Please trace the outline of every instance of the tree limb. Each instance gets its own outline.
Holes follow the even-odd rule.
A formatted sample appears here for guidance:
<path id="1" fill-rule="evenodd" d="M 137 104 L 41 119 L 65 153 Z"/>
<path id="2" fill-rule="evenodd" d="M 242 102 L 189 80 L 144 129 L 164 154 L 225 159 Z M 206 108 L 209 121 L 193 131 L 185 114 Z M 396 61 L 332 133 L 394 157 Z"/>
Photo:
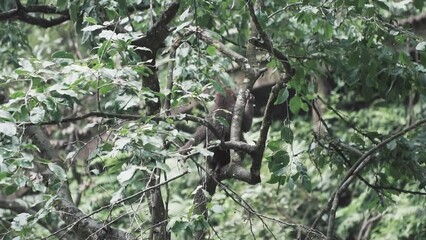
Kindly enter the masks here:
<path id="1" fill-rule="evenodd" d="M 5 12 L 0 12 L 0 21 L 4 21 L 9 20 L 14 21 L 19 20 L 27 23 L 32 25 L 36 25 L 45 28 L 51 27 L 62 23 L 69 20 L 70 16 L 68 10 L 59 11 L 56 7 L 45 5 L 37 5 L 25 6 L 20 3 L 20 1 L 16 1 L 16 8 Z M 49 20 L 44 18 L 31 16 L 29 13 L 33 13 L 56 14 L 61 16 L 54 18 Z"/>
<path id="2" fill-rule="evenodd" d="M 90 236 L 97 231 L 99 232 L 93 237 L 100 239 L 114 238 L 117 239 L 135 239 L 129 234 L 117 229 L 109 227 L 106 228 L 100 223 L 91 218 L 87 218 L 75 225 L 74 223 L 86 215 L 76 207 L 71 197 L 69 186 L 67 181 L 63 181 L 60 185 L 59 189 L 55 190 L 52 189 L 52 194 L 58 195 L 57 196 L 55 207 L 60 214 L 63 221 L 67 224 L 74 224 L 72 230 L 80 237 L 84 239 Z M 25 131 L 26 136 L 33 141 L 33 142 L 40 150 L 41 157 L 50 161 L 60 166 L 64 169 L 66 169 L 62 161 L 59 157 L 57 152 L 50 143 L 48 138 L 39 126 L 29 126 Z M 47 168 L 36 169 L 52 184 L 59 181 L 55 174 Z M 102 232 L 97 230 L 102 229 Z"/>

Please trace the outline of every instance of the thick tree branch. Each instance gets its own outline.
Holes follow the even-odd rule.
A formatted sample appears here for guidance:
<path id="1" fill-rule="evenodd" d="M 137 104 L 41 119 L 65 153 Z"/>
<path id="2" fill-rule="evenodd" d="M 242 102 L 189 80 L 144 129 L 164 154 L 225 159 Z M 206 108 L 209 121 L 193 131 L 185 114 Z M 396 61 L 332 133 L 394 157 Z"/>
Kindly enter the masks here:
<path id="1" fill-rule="evenodd" d="M 37 213 L 37 209 L 33 209 L 23 205 L 17 201 L 6 198 L 4 196 L 0 195 L 0 208 L 3 209 L 8 209 L 16 213 L 28 213 L 32 215 L 34 215 Z M 49 232 L 53 233 L 57 230 L 55 226 L 47 222 L 43 219 L 40 219 L 37 223 L 49 231 Z M 58 234 L 54 234 L 55 236 L 59 238 L 61 236 Z"/>
<path id="2" fill-rule="evenodd" d="M 50 5 L 29 5 L 27 6 L 23 6 L 23 7 L 25 10 L 25 12 L 39 13 L 52 14 L 68 15 L 68 10 L 65 10 L 59 11 L 58 8 Z"/>
<path id="3" fill-rule="evenodd" d="M 29 24 L 36 25 L 45 28 L 51 27 L 62 23 L 69 20 L 70 16 L 67 10 L 59 11 L 56 7 L 45 5 L 37 5 L 25 6 L 20 3 L 20 1 L 16 1 L 16 8 L 5 12 L 0 12 L 0 21 L 4 21 L 9 20 L 14 21 L 19 20 L 25 22 Z M 51 19 L 47 19 L 39 17 L 32 16 L 28 13 L 31 13 L 56 14 L 61 16 Z"/>
<path id="4" fill-rule="evenodd" d="M 137 51 L 143 62 L 149 62 L 149 69 L 151 70 L 151 74 L 145 77 L 142 82 L 142 86 L 149 89 L 155 93 L 158 93 L 160 90 L 160 85 L 158 80 L 156 64 L 156 59 L 157 53 L 160 47 L 164 44 L 164 40 L 168 37 L 171 31 L 169 30 L 168 25 L 173 19 L 179 9 L 180 1 L 176 0 L 168 6 L 168 8 L 163 12 L 158 20 L 147 32 L 145 36 L 139 39 L 133 41 L 133 45 L 143 48 L 147 48 L 151 51 L 145 51 L 139 50 Z M 160 99 L 157 97 L 155 101 L 146 101 L 146 107 L 147 115 L 153 115 L 160 112 Z"/>
<path id="5" fill-rule="evenodd" d="M 179 10 L 180 2 L 181 1 L 177 0 L 170 4 L 166 10 L 162 13 L 160 17 L 147 32 L 145 36 L 141 38 L 134 41 L 133 44 L 137 46 L 146 47 L 152 50 L 154 57 L 158 50 L 163 44 L 165 38 L 169 35 L 170 31 L 168 25 L 174 18 L 178 10 Z"/>
<path id="6" fill-rule="evenodd" d="M 170 4 L 166 10 L 162 13 L 160 17 L 148 31 L 144 37 L 133 41 L 133 44 L 139 47 L 147 48 L 151 51 L 144 51 L 138 50 L 138 54 L 143 62 L 150 63 L 149 68 L 152 72 L 147 76 L 142 79 L 142 85 L 144 88 L 148 88 L 154 93 L 158 93 L 160 90 L 160 86 L 157 74 L 156 61 L 157 53 L 160 47 L 164 44 L 164 40 L 168 37 L 171 31 L 169 30 L 168 25 L 174 18 L 179 9 L 180 1 L 176 0 Z M 147 192 L 149 201 L 149 207 L 151 215 L 151 223 L 154 227 L 150 230 L 150 239 L 170 239 L 170 235 L 167 231 L 166 228 L 168 216 L 163 201 L 160 189 L 156 188 Z M 146 115 L 154 115 L 160 112 L 160 100 L 158 96 L 154 101 L 146 101 Z M 159 177 L 157 179 L 149 181 L 149 186 L 153 186 L 159 181 Z M 160 176 L 161 171 L 158 169 L 154 169 Z"/>
<path id="7" fill-rule="evenodd" d="M 56 6 L 41 4 L 24 6 L 20 1 L 16 1 L 16 8 L 4 12 L 0 12 L 0 21 L 4 21 L 8 20 L 13 21 L 21 21 L 32 25 L 36 25 L 45 28 L 47 28 L 58 25 L 69 20 L 70 20 L 69 9 L 59 10 Z M 143 11 L 150 8 L 150 5 L 146 4 L 138 4 L 140 5 L 130 6 L 127 9 L 128 12 Z M 48 19 L 40 17 L 36 17 L 29 14 L 30 13 L 35 13 L 61 15 L 52 19 Z"/>
<path id="8" fill-rule="evenodd" d="M 135 239 L 128 234 L 117 229 L 109 227 L 105 227 L 100 223 L 90 218 L 88 218 L 78 224 L 73 225 L 73 229 L 76 234 L 83 239 L 93 235 L 94 231 L 98 233 L 93 237 L 100 239 Z M 85 216 L 86 215 L 76 207 L 72 199 L 67 180 L 59 184 L 61 185 L 57 191 L 53 190 L 52 194 L 56 194 L 57 198 L 55 206 L 56 210 L 60 213 L 62 220 L 67 224 L 72 224 Z M 29 126 L 25 131 L 26 136 L 33 141 L 33 142 L 40 150 L 41 157 L 50 161 L 60 166 L 64 169 L 66 169 L 57 152 L 50 143 L 48 138 L 39 126 Z M 36 169 L 52 184 L 60 181 L 53 172 L 52 172 L 47 168 Z"/>
<path id="9" fill-rule="evenodd" d="M 289 62 L 287 57 L 282 53 L 278 50 L 274 49 L 273 45 L 269 37 L 263 29 L 255 13 L 254 7 L 251 0 L 246 0 L 249 11 L 251 19 L 252 25 L 252 29 L 254 25 L 255 30 L 253 29 L 252 31 L 256 31 L 262 38 L 263 42 L 251 38 L 249 42 L 255 46 L 262 48 L 268 51 L 271 55 L 276 57 L 283 65 L 286 72 L 281 76 L 280 80 L 276 83 L 271 92 L 268 100 L 264 114 L 261 128 L 259 138 L 256 145 L 257 148 L 255 153 L 252 155 L 253 161 L 250 171 L 252 176 L 255 180 L 260 182 L 260 169 L 262 162 L 263 155 L 266 145 L 267 136 L 269 131 L 270 126 L 272 122 L 272 108 L 280 90 L 285 87 L 286 83 L 293 77 L 294 71 Z M 257 5 L 258 10 L 260 5 Z"/>
<path id="10" fill-rule="evenodd" d="M 230 164 L 222 169 L 221 170 L 218 177 L 220 179 L 233 178 L 241 180 L 251 184 L 255 184 L 260 182 L 260 169 L 265 148 L 268 133 L 272 120 L 272 108 L 278 93 L 294 75 L 294 70 L 291 66 L 286 56 L 278 50 L 272 47 L 272 43 L 268 40 L 266 44 L 259 41 L 251 40 L 250 42 L 256 46 L 263 48 L 271 52 L 277 59 L 281 61 L 286 71 L 274 87 L 270 94 L 263 118 L 260 135 L 256 145 L 256 150 L 251 154 L 253 161 L 250 173 L 238 164 Z M 189 30 L 195 32 L 200 39 L 207 43 L 212 45 L 223 54 L 239 64 L 248 78 L 245 87 L 241 89 L 238 95 L 234 112 L 232 124 L 231 126 L 238 125 L 241 120 L 239 116 L 243 114 L 242 111 L 245 103 L 244 92 L 260 75 L 264 70 L 259 70 L 254 68 L 249 64 L 248 59 L 228 48 L 221 42 L 212 38 L 206 31 L 198 27 L 189 27 Z M 235 141 L 239 138 L 238 129 L 231 129 L 231 137 L 231 141 Z M 260 23 L 256 27 L 258 32 L 263 32 L 265 37 L 266 35 L 261 28 Z"/>
<path id="11" fill-rule="evenodd" d="M 35 212 L 32 210 L 13 200 L 10 200 L 1 195 L 0 196 L 0 208 L 3 209 L 8 209 L 13 211 L 17 213 L 21 213 L 26 212 L 34 214 Z"/>
<path id="12" fill-rule="evenodd" d="M 117 205 L 128 201 L 141 196 L 143 194 L 147 192 L 160 187 L 182 177 L 189 173 L 186 171 L 176 176 L 158 184 L 153 186 L 148 187 L 129 196 L 121 199 L 116 202 L 103 206 L 97 209 L 86 215 L 74 222 L 58 230 L 50 236 L 53 236 L 53 234 L 57 234 L 71 227 L 72 227 L 82 221 L 89 218 L 94 215 L 104 210 L 110 209 Z"/>
<path id="13" fill-rule="evenodd" d="M 89 113 L 79 116 L 64 118 L 58 122 L 59 121 L 52 121 L 42 122 L 37 124 L 30 122 L 22 122 L 17 125 L 23 127 L 32 126 L 39 125 L 37 126 L 50 125 L 57 125 L 67 123 L 74 122 L 92 117 L 99 117 L 112 119 L 115 118 L 125 120 L 131 120 L 152 121 L 158 122 L 160 121 L 164 121 L 168 119 L 179 121 L 183 121 L 183 120 L 195 122 L 199 123 L 205 126 L 220 140 L 220 135 L 214 126 L 210 122 L 203 118 L 198 117 L 186 114 L 183 114 L 171 116 L 146 116 L 126 114 L 122 114 L 99 112 L 89 112 Z"/>
<path id="14" fill-rule="evenodd" d="M 286 77 L 282 77 L 274 86 L 271 91 L 266 106 L 260 131 L 259 137 L 257 141 L 256 148 L 256 152 L 252 155 L 253 161 L 251 168 L 251 173 L 260 183 L 260 170 L 262 162 L 264 150 L 265 150 L 269 129 L 271 125 L 272 121 L 272 112 L 274 104 L 280 90 L 285 87 L 286 83 L 291 79 L 292 75 L 287 75 Z"/>

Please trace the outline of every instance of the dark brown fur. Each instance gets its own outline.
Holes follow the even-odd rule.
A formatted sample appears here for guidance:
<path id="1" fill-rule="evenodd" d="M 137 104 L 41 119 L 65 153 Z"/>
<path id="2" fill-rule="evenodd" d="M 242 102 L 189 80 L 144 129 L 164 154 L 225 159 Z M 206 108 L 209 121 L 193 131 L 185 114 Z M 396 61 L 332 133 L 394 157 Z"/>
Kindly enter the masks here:
<path id="1" fill-rule="evenodd" d="M 216 129 L 220 138 L 226 141 L 230 141 L 230 130 L 233 110 L 236 102 L 236 97 L 234 93 L 230 88 L 225 89 L 226 96 L 220 93 L 215 94 L 215 104 L 211 112 L 206 118 Z M 205 140 L 206 143 L 211 140 L 217 140 L 216 136 L 204 126 L 198 127 L 193 135 L 193 140 L 190 140 L 184 145 L 179 150 L 181 154 L 186 154 L 191 148 L 191 147 L 199 144 Z M 214 156 L 207 159 L 208 170 L 216 172 L 222 167 L 226 165 L 230 162 L 230 154 L 229 150 L 221 149 L 219 148 L 214 151 Z M 242 131 L 245 132 L 249 131 L 252 123 L 254 108 L 254 96 L 248 92 L 247 100 L 244 113 L 244 117 L 242 127 Z M 206 189 L 210 194 L 214 194 L 216 185 L 213 182 L 213 186 Z M 222 124 L 224 119 L 227 123 L 226 125 Z"/>

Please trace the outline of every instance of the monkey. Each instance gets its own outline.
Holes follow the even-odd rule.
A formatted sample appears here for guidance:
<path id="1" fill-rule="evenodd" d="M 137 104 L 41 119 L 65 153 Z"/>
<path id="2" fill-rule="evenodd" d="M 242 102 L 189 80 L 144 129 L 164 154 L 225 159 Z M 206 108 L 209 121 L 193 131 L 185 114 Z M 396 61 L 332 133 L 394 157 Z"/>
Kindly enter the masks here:
<path id="1" fill-rule="evenodd" d="M 217 130 L 219 137 L 225 141 L 230 141 L 230 136 L 231 124 L 233 112 L 236 101 L 236 94 L 229 88 L 225 88 L 225 96 L 221 93 L 216 93 L 214 103 L 215 103 L 209 115 L 207 115 L 206 120 Z M 199 126 L 193 135 L 193 139 L 186 142 L 178 151 L 182 154 L 186 154 L 191 148 L 193 146 L 197 145 L 206 139 L 208 141 L 218 139 L 206 126 Z M 213 171 L 213 173 L 217 173 L 222 167 L 227 165 L 230 161 L 230 151 L 228 150 L 218 148 L 214 150 L 213 157 L 207 158 L 207 163 L 208 171 Z M 254 97 L 248 90 L 247 97 L 242 126 L 242 131 L 247 133 L 250 129 L 252 124 L 254 111 Z M 206 190 L 212 195 L 215 191 L 216 186 L 215 182 L 212 184 L 207 184 Z M 220 119 L 225 120 L 227 124 L 226 125 L 222 124 Z M 242 139 L 242 133 L 241 134 Z"/>
<path id="2" fill-rule="evenodd" d="M 248 132 L 250 129 L 253 121 L 254 113 L 254 106 L 255 98 L 253 94 L 248 91 L 246 93 L 246 103 L 243 118 L 242 128 L 242 132 Z"/>
<path id="3" fill-rule="evenodd" d="M 206 118 L 208 122 L 212 124 L 216 129 L 222 139 L 226 139 L 230 137 L 225 135 L 230 131 L 229 126 L 231 122 L 233 109 L 236 101 L 236 97 L 234 93 L 231 89 L 227 88 L 226 87 L 225 92 L 226 96 L 221 93 L 217 93 L 215 96 L 214 105 L 210 113 Z M 183 154 L 187 153 L 193 145 L 197 145 L 203 141 L 207 136 L 207 140 L 212 140 L 217 138 L 212 132 L 208 130 L 206 126 L 199 126 L 193 135 L 193 140 L 188 141 L 185 145 L 180 148 L 180 152 Z M 219 122 L 221 118 L 228 123 L 228 126 L 225 126 Z"/>

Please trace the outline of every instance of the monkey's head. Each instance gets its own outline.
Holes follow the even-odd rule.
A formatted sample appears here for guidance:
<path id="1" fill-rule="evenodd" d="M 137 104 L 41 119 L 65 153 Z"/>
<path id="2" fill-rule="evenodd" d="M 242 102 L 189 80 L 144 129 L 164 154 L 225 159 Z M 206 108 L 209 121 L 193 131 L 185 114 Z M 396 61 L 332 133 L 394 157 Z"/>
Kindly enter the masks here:
<path id="1" fill-rule="evenodd" d="M 232 110 L 235 104 L 236 100 L 236 96 L 234 92 L 230 88 L 226 88 L 225 91 L 226 96 L 221 93 L 216 93 L 215 98 L 215 103 L 218 108 Z"/>

